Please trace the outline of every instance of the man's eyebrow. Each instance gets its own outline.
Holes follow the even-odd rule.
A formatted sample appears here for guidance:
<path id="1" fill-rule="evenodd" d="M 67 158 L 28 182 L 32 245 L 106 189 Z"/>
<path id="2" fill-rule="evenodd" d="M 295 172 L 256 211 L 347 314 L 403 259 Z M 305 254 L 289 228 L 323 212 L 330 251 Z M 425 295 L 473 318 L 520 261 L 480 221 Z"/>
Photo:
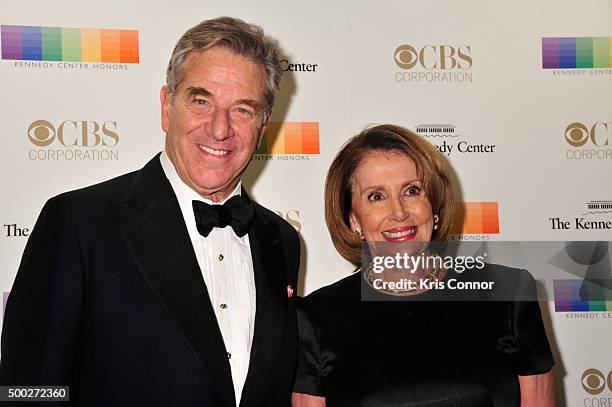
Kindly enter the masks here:
<path id="1" fill-rule="evenodd" d="M 200 95 L 209 97 L 213 96 L 211 95 L 213 94 L 206 89 L 201 87 L 188 87 L 186 91 L 189 96 Z"/>

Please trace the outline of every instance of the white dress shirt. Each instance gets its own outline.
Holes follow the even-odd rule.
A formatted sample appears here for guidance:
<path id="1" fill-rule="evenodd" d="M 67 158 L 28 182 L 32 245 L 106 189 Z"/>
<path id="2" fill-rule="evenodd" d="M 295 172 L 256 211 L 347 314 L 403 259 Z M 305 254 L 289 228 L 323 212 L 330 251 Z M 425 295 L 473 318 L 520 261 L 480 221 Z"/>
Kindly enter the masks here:
<path id="1" fill-rule="evenodd" d="M 248 370 L 254 329 L 256 302 L 256 294 L 250 245 L 248 235 L 239 238 L 230 226 L 223 228 L 214 228 L 206 238 L 198 232 L 192 205 L 192 200 L 199 200 L 211 205 L 222 204 L 234 195 L 240 195 L 241 187 L 240 181 L 232 193 L 222 202 L 216 203 L 202 197 L 181 180 L 174 166 L 164 150 L 160 157 L 162 167 L 177 197 L 202 275 L 212 303 L 228 355 L 237 404 L 239 405 Z"/>

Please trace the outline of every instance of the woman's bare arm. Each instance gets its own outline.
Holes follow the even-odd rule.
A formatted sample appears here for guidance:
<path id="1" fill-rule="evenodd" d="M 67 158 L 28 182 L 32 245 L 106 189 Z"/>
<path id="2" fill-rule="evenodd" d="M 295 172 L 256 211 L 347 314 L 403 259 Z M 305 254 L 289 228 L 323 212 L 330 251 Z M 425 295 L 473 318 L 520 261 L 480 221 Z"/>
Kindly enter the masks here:
<path id="1" fill-rule="evenodd" d="M 325 397 L 320 397 L 302 393 L 292 393 L 292 407 L 326 407 Z"/>
<path id="2" fill-rule="evenodd" d="M 543 374 L 524 376 L 519 376 L 520 391 L 521 399 L 521 407 L 555 407 L 556 405 L 553 376 L 551 371 Z"/>

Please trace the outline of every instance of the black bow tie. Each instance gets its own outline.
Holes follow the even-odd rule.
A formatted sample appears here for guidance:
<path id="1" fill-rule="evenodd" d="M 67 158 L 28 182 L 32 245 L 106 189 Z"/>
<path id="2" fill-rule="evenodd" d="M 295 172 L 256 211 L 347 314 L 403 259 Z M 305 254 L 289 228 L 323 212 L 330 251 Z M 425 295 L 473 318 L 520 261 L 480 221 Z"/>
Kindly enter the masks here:
<path id="1" fill-rule="evenodd" d="M 251 203 L 245 203 L 240 195 L 236 195 L 221 205 L 210 205 L 201 201 L 193 200 L 192 204 L 194 211 L 197 229 L 202 236 L 207 237 L 214 227 L 218 227 L 223 228 L 227 226 L 231 226 L 237 236 L 242 237 L 247 233 L 252 223 L 254 216 L 254 205 Z"/>

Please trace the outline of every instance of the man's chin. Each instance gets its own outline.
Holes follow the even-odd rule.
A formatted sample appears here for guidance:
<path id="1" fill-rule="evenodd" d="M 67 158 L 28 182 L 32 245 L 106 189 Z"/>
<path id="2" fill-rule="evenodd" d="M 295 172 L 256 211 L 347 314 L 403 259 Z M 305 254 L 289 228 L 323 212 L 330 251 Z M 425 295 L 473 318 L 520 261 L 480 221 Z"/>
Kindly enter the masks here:
<path id="1" fill-rule="evenodd" d="M 220 180 L 217 182 L 209 177 L 209 178 L 200 179 L 198 183 L 197 181 L 194 189 L 201 195 L 206 196 L 214 195 L 219 196 L 227 195 L 231 193 L 234 189 L 238 183 L 239 179 L 228 179 Z"/>

